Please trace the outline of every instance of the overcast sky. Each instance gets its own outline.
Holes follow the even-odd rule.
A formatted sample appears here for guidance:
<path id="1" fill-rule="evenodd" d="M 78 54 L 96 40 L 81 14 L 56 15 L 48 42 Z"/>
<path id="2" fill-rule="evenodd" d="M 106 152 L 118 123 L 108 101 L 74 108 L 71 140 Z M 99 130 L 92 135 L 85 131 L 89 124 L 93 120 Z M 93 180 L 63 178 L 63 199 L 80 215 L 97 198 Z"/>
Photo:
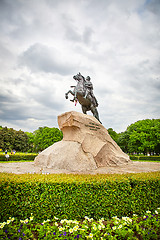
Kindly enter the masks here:
<path id="1" fill-rule="evenodd" d="M 81 112 L 81 107 L 65 99 L 65 94 L 75 82 L 72 76 L 80 72 L 85 77 L 89 75 L 94 87 L 94 93 L 99 103 L 98 110 L 102 123 L 107 129 L 111 127 L 117 132 L 125 131 L 130 124 L 146 118 L 155 119 L 160 118 L 160 0 L 0 0 L 0 125 L 31 132 L 43 126 L 58 127 L 57 116 L 61 114 L 72 110 Z"/>

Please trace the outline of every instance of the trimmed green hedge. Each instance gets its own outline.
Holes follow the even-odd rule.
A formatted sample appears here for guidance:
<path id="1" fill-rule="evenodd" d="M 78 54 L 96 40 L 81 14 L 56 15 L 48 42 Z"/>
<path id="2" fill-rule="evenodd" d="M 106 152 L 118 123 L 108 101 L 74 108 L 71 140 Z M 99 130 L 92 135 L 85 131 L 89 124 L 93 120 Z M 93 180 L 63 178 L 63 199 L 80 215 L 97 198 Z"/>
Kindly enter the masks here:
<path id="1" fill-rule="evenodd" d="M 20 153 L 12 154 L 8 154 L 9 156 L 8 160 L 6 159 L 8 158 L 6 158 L 4 153 L 2 154 L 1 152 L 0 157 L 0 161 L 28 161 L 33 161 L 38 154 L 32 153 L 33 154 Z"/>
<path id="2" fill-rule="evenodd" d="M 138 156 L 130 155 L 130 159 L 132 160 L 139 161 L 160 161 L 160 156 Z"/>
<path id="3" fill-rule="evenodd" d="M 136 178 L 131 176 L 118 178 L 117 175 L 109 179 L 105 174 L 103 178 L 94 176 L 88 182 L 86 177 L 84 174 L 84 180 L 75 181 L 73 175 L 67 175 L 66 180 L 63 181 L 63 175 L 33 175 L 28 174 L 29 177 L 25 179 L 27 175 L 23 175 L 24 180 L 21 180 L 20 175 L 16 176 L 12 174 L 8 174 L 4 178 L 5 174 L 1 174 L 0 195 L 1 216 L 0 219 L 1 222 L 12 216 L 19 218 L 17 219 L 27 218 L 32 212 L 37 221 L 42 221 L 42 217 L 51 219 L 55 216 L 68 219 L 81 219 L 85 216 L 92 217 L 99 220 L 102 216 L 106 219 L 116 216 L 120 217 L 125 216 L 132 216 L 132 214 L 141 214 L 145 213 L 146 209 L 153 210 L 159 207 L 160 193 L 160 180 L 159 173 L 155 173 L 155 179 L 146 176 L 144 179 Z M 54 177 L 60 181 L 53 181 Z M 9 176 L 13 177 L 10 180 Z"/>

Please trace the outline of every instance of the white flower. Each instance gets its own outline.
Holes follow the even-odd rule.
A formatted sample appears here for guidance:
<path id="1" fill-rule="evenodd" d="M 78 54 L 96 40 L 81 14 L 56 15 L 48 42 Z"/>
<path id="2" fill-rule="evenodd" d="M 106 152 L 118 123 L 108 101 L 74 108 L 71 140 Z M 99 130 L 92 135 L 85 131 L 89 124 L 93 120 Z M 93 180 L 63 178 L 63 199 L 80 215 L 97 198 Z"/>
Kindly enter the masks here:
<path id="1" fill-rule="evenodd" d="M 6 224 L 6 222 L 2 222 L 4 223 L 0 223 L 0 228 L 3 228 Z"/>
<path id="2" fill-rule="evenodd" d="M 116 226 L 113 226 L 112 229 L 115 230 L 116 230 Z"/>
<path id="3" fill-rule="evenodd" d="M 76 220 L 73 220 L 75 221 L 73 221 L 71 222 L 78 225 L 80 223 Z"/>
<path id="4" fill-rule="evenodd" d="M 152 212 L 148 210 L 148 211 L 145 212 L 148 214 L 150 214 Z"/>
<path id="5" fill-rule="evenodd" d="M 28 219 L 28 218 L 23 221 L 23 222 L 27 224 L 29 220 Z"/>
<path id="6" fill-rule="evenodd" d="M 118 229 L 122 228 L 123 226 L 124 225 L 119 225 Z"/>
<path id="7" fill-rule="evenodd" d="M 79 227 L 77 224 L 73 229 L 75 231 L 77 231 Z"/>
<path id="8" fill-rule="evenodd" d="M 46 219 L 48 220 L 44 220 L 42 224 L 44 224 L 51 221 L 49 220 L 51 219 Z"/>
<path id="9" fill-rule="evenodd" d="M 90 217 L 85 216 L 85 219 L 89 221 L 89 222 L 93 221 L 93 218 L 88 218 Z"/>
<path id="10" fill-rule="evenodd" d="M 123 220 L 128 223 L 132 223 L 132 219 L 128 217 L 122 217 L 122 221 Z"/>
<path id="11" fill-rule="evenodd" d="M 11 220 L 7 220 L 7 224 L 10 224 Z"/>
<path id="12" fill-rule="evenodd" d="M 88 238 L 93 238 L 93 234 L 91 232 L 88 237 L 87 235 Z"/>
<path id="13" fill-rule="evenodd" d="M 101 225 L 98 225 L 98 229 L 101 230 L 102 229 Z"/>
<path id="14" fill-rule="evenodd" d="M 159 211 L 155 210 L 155 213 L 158 214 L 158 212 Z"/>
<path id="15" fill-rule="evenodd" d="M 68 220 L 68 222 L 69 224 L 73 223 L 73 220 Z"/>
<path id="16" fill-rule="evenodd" d="M 69 229 L 69 232 L 72 233 L 73 233 L 73 229 Z"/>
<path id="17" fill-rule="evenodd" d="M 60 226 L 59 231 L 62 231 L 66 228 L 61 227 Z"/>
<path id="18" fill-rule="evenodd" d="M 31 215 L 30 220 L 31 221 L 33 221 L 34 216 L 33 218 Z"/>
<path id="19" fill-rule="evenodd" d="M 120 223 L 117 221 L 115 221 L 114 224 L 118 225 Z"/>
<path id="20" fill-rule="evenodd" d="M 93 230 L 97 230 L 97 228 L 95 224 L 93 226 Z"/>
<path id="21" fill-rule="evenodd" d="M 54 216 L 54 219 L 57 220 L 58 220 L 58 218 Z"/>
<path id="22" fill-rule="evenodd" d="M 62 225 L 65 221 L 65 218 L 64 220 L 61 220 L 60 222 Z"/>
<path id="23" fill-rule="evenodd" d="M 105 228 L 105 225 L 101 223 L 102 224 L 98 225 L 98 229 L 101 230 L 103 228 Z"/>
<path id="24" fill-rule="evenodd" d="M 93 221 L 93 218 L 91 218 L 88 220 L 89 222 Z"/>
<path id="25" fill-rule="evenodd" d="M 100 225 L 102 226 L 100 227 L 105 228 L 105 225 L 103 224 Z"/>
<path id="26" fill-rule="evenodd" d="M 112 218 L 118 221 L 120 221 L 120 219 L 116 216 L 112 217 Z"/>
<path id="27" fill-rule="evenodd" d="M 58 224 L 59 223 L 55 222 L 55 226 L 58 226 Z"/>

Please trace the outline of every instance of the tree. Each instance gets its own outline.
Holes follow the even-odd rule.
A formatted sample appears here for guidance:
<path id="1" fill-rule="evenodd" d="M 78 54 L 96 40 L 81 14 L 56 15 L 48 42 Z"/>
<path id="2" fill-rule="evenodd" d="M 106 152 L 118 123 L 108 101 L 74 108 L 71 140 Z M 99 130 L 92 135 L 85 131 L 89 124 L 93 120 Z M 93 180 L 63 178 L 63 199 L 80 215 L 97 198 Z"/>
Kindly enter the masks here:
<path id="1" fill-rule="evenodd" d="M 109 135 L 111 136 L 113 140 L 117 142 L 119 135 L 111 128 L 109 128 L 108 131 Z"/>
<path id="2" fill-rule="evenodd" d="M 34 139 L 34 134 L 30 132 L 25 132 L 28 137 L 28 146 L 29 144 L 28 148 L 28 152 L 33 152 L 34 148 L 35 148 Z"/>
<path id="3" fill-rule="evenodd" d="M 124 152 L 128 153 L 129 152 L 128 149 L 129 136 L 129 132 L 127 131 L 123 132 L 122 132 L 118 134 L 118 136 L 117 143 Z"/>
<path id="4" fill-rule="evenodd" d="M 62 131 L 61 131 L 57 128 L 51 128 L 44 126 L 46 127 L 39 127 L 39 129 L 35 131 L 34 131 L 33 135 L 34 133 L 34 142 L 35 150 L 37 151 L 41 151 L 45 149 L 56 142 L 60 141 L 61 139 L 62 141 L 63 136 Z"/>
<path id="5" fill-rule="evenodd" d="M 160 154 L 160 119 L 145 119 L 147 120 L 142 120 L 138 121 L 133 124 L 130 125 L 125 132 L 121 134 L 118 140 L 118 143 L 122 149 L 123 150 L 124 150 L 124 148 L 126 153 L 126 149 L 129 153 L 144 153 L 142 154 L 153 153 Z"/>
<path id="6" fill-rule="evenodd" d="M 27 151 L 28 149 L 28 136 L 22 131 L 21 130 L 17 131 L 12 128 L 11 128 L 4 127 L 0 128 L 0 148 L 2 148 L 4 152 L 6 149 L 12 151 L 10 150 L 15 149 L 17 151 Z"/>

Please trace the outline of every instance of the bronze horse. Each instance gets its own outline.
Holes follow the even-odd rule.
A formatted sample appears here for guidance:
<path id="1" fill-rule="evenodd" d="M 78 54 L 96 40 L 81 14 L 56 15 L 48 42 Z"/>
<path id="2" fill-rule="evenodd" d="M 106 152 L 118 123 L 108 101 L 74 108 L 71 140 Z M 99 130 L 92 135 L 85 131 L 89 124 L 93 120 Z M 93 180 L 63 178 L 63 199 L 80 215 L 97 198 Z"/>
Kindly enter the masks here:
<path id="1" fill-rule="evenodd" d="M 87 114 L 87 111 L 91 111 L 94 117 L 101 123 L 100 121 L 98 112 L 97 107 L 98 107 L 98 103 L 95 97 L 89 94 L 86 97 L 86 81 L 84 77 L 79 73 L 76 75 L 72 77 L 77 81 L 77 85 L 75 86 L 70 86 L 73 87 L 73 91 L 71 90 L 68 91 L 65 95 L 66 99 L 68 99 L 68 94 L 71 93 L 74 97 L 74 99 L 70 101 L 78 101 L 81 105 L 83 114 Z"/>

